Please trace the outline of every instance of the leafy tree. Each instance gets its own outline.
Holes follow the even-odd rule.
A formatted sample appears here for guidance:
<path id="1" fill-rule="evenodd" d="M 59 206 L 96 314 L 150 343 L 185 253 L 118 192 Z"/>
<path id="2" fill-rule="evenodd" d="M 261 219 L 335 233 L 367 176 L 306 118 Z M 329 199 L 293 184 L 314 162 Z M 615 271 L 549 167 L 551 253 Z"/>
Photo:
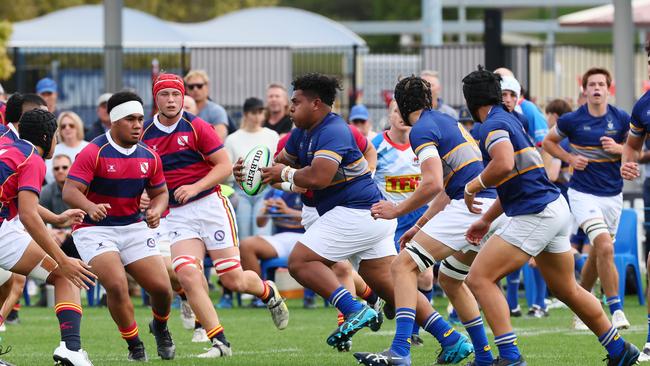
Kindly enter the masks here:
<path id="1" fill-rule="evenodd" d="M 15 69 L 11 61 L 8 57 L 6 50 L 6 44 L 11 34 L 11 24 L 6 21 L 0 21 L 0 79 L 6 79 L 10 77 L 13 73 Z"/>

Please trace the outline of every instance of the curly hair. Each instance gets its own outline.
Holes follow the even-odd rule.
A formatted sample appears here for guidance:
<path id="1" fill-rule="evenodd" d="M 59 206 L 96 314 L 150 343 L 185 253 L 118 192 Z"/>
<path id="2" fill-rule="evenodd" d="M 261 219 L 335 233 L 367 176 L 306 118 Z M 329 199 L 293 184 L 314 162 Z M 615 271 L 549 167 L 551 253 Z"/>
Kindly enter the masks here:
<path id="1" fill-rule="evenodd" d="M 47 156 L 52 146 L 52 142 L 57 129 L 56 117 L 50 112 L 40 109 L 34 109 L 24 113 L 20 118 L 19 131 L 20 138 L 26 140 L 43 149 L 43 157 Z"/>
<path id="2" fill-rule="evenodd" d="M 394 97 L 397 103 L 402 118 L 406 124 L 411 125 L 408 118 L 411 113 L 423 109 L 430 109 L 432 104 L 431 84 L 422 78 L 412 75 L 407 77 L 402 78 L 397 84 L 394 91 Z"/>
<path id="3" fill-rule="evenodd" d="M 342 90 L 339 81 L 334 77 L 317 73 L 310 73 L 298 77 L 292 81 L 293 90 L 301 90 L 306 95 L 312 98 L 319 98 L 322 102 L 331 107 L 333 104 L 338 90 Z"/>
<path id="4" fill-rule="evenodd" d="M 485 69 L 480 64 L 477 70 L 470 73 L 462 79 L 463 85 L 463 94 L 468 108 L 474 120 L 479 121 L 478 117 L 476 114 L 477 109 L 482 106 L 494 105 L 498 105 L 502 103 L 501 76 Z"/>

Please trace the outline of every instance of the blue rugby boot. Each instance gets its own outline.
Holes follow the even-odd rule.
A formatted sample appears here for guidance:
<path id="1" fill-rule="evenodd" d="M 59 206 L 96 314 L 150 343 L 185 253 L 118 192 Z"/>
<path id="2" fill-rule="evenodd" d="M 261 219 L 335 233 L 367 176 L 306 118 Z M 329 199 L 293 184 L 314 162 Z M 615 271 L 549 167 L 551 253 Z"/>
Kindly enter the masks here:
<path id="1" fill-rule="evenodd" d="M 369 326 L 377 321 L 377 312 L 372 308 L 366 305 L 364 305 L 360 310 L 349 315 L 345 321 L 327 338 L 327 344 L 333 347 L 339 348 L 339 343 L 347 342 L 356 332 L 366 326 Z"/>
<path id="2" fill-rule="evenodd" d="M 521 354 L 518 360 L 510 360 L 499 357 L 493 362 L 493 366 L 527 366 L 527 364 L 522 355 Z"/>
<path id="3" fill-rule="evenodd" d="M 359 363 L 368 366 L 411 366 L 411 361 L 410 356 L 399 356 L 390 351 L 391 350 L 387 350 L 380 353 L 358 352 L 353 354 Z"/>
<path id="4" fill-rule="evenodd" d="M 437 364 L 455 364 L 460 362 L 466 358 L 474 352 L 474 348 L 470 340 L 464 335 L 460 333 L 460 338 L 453 346 L 443 347 L 437 357 Z"/>
<path id="5" fill-rule="evenodd" d="M 640 356 L 640 352 L 636 346 L 626 341 L 625 343 L 624 350 L 618 357 L 613 357 L 609 355 L 603 360 L 607 362 L 607 366 L 623 366 L 636 365 L 639 357 Z"/>

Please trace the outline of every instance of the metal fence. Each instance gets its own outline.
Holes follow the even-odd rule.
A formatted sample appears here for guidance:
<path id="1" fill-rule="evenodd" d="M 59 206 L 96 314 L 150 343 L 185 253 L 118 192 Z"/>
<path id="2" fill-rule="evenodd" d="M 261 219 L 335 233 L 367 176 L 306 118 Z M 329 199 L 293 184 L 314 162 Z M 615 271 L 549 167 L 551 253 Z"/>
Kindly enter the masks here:
<path id="1" fill-rule="evenodd" d="M 439 71 L 442 87 L 442 99 L 456 108 L 463 104 L 460 79 L 484 62 L 485 54 L 482 44 L 472 45 L 451 45 L 406 49 L 399 53 L 386 53 L 361 47 L 309 48 L 292 49 L 287 47 L 124 49 L 124 86 L 133 89 L 144 98 L 147 110 L 151 111 L 151 79 L 153 63 L 157 62 L 161 70 L 182 74 L 193 68 L 205 69 L 211 77 L 210 90 L 213 99 L 227 108 L 236 121 L 239 117 L 243 100 L 251 96 L 264 97 L 265 86 L 272 82 L 278 82 L 288 85 L 295 76 L 308 72 L 321 72 L 337 76 L 342 82 L 343 89 L 336 102 L 336 109 L 346 115 L 352 103 L 362 102 L 368 105 L 375 124 L 379 128 L 385 116 L 386 102 L 399 76 L 419 73 L 423 68 Z M 79 113 L 88 125 L 95 119 L 95 99 L 104 91 L 103 72 L 103 50 L 82 48 L 14 48 L 8 50 L 17 70 L 11 79 L 3 82 L 6 91 L 32 92 L 37 80 L 45 76 L 53 77 L 59 83 L 59 105 L 61 110 L 71 109 Z M 613 70 L 612 46 L 584 46 L 558 45 L 554 46 L 510 46 L 505 48 L 506 67 L 511 68 L 531 97 L 541 106 L 555 97 L 576 99 L 579 91 L 579 79 L 583 72 L 594 65 Z M 638 96 L 648 87 L 645 54 L 639 46 L 634 59 L 630 61 L 630 67 L 634 67 L 636 76 L 634 90 Z"/>

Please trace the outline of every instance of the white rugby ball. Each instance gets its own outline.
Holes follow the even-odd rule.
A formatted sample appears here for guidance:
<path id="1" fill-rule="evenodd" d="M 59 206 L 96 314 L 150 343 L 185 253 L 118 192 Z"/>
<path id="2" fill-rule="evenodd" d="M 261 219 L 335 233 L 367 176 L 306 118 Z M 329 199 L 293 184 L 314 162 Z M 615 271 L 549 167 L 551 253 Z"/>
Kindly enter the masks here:
<path id="1" fill-rule="evenodd" d="M 248 152 L 244 159 L 243 168 L 244 179 L 241 183 L 241 187 L 246 194 L 253 196 L 264 190 L 265 186 L 262 182 L 262 173 L 260 168 L 268 167 L 272 165 L 272 159 L 270 150 L 267 146 L 259 145 Z"/>

